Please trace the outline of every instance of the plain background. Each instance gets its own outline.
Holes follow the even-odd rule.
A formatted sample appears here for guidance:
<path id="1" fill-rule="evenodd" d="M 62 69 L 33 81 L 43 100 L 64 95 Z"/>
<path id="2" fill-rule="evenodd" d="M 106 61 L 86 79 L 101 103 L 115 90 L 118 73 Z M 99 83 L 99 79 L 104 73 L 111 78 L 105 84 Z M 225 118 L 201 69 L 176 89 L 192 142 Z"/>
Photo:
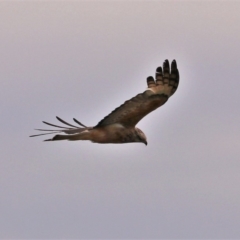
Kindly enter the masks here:
<path id="1" fill-rule="evenodd" d="M 0 238 L 7 238 L 196 238 L 240 238 L 240 96 L 239 92 L 240 84 L 240 2 L 236 1 L 111 1 L 86 2 L 78 1 L 0 1 L 0 82 L 1 117 L 0 160 Z M 147 116 L 137 125 L 148 136 L 148 147 L 142 144 L 102 145 L 89 142 L 42 142 L 45 137 L 31 138 L 27 136 L 36 133 L 33 128 L 44 128 L 43 120 L 56 123 L 55 115 L 71 122 L 73 116 L 91 127 L 125 101 L 146 89 L 146 77 L 155 74 L 155 69 L 166 59 L 176 59 L 180 73 L 180 84 L 177 92 L 165 105 Z"/>

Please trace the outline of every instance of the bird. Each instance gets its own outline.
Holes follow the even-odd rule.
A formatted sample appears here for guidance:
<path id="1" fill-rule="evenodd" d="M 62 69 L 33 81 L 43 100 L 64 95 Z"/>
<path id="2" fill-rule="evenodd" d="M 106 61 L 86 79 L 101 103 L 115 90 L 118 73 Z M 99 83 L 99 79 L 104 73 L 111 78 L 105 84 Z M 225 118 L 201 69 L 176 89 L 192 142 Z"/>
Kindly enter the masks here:
<path id="1" fill-rule="evenodd" d="M 71 141 L 82 140 L 89 140 L 95 143 L 105 144 L 142 143 L 147 144 L 147 138 L 143 131 L 136 127 L 137 123 L 144 117 L 151 112 L 165 104 L 168 100 L 176 91 L 178 87 L 180 78 L 176 60 L 173 60 L 170 67 L 169 61 L 165 60 L 162 68 L 161 66 L 156 69 L 155 79 L 151 76 L 147 77 L 147 88 L 145 91 L 126 101 L 99 122 L 96 126 L 88 127 L 73 117 L 73 120 L 78 126 L 69 123 L 58 117 L 57 120 L 69 127 L 66 127 L 53 124 L 43 121 L 43 123 L 57 128 L 56 130 L 38 129 L 34 129 L 44 132 L 44 133 L 32 135 L 29 137 L 33 137 L 51 134 L 57 134 L 49 139 L 43 141 L 50 141 L 67 140 Z"/>

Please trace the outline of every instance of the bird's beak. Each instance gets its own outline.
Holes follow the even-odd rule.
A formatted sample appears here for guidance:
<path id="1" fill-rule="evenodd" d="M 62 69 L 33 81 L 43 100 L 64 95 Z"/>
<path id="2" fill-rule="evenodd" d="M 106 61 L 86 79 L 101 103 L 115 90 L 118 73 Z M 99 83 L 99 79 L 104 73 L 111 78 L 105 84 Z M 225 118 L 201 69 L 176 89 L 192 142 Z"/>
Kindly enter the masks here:
<path id="1" fill-rule="evenodd" d="M 142 142 L 147 146 L 148 142 L 147 144 L 147 141 Z"/>

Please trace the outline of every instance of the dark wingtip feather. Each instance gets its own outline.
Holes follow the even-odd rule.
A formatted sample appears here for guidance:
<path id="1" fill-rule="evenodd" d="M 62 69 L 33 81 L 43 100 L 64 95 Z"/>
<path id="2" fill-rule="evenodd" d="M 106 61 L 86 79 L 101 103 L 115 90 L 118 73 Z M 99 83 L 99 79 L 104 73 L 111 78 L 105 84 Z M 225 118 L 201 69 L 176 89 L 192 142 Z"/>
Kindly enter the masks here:
<path id="1" fill-rule="evenodd" d="M 156 86 L 154 78 L 151 76 L 150 75 L 147 79 L 147 84 L 149 89 L 150 88 Z"/>
<path id="2" fill-rule="evenodd" d="M 148 76 L 150 77 L 147 77 L 147 82 L 154 81 L 154 78 L 152 76 Z"/>
<path id="3" fill-rule="evenodd" d="M 164 74 L 168 74 L 169 72 L 169 67 L 170 69 L 169 63 L 170 62 L 166 59 L 163 64 L 163 70 Z"/>
<path id="4" fill-rule="evenodd" d="M 156 84 L 158 85 L 162 84 L 162 79 L 163 75 L 162 68 L 161 66 L 157 68 L 156 71 L 155 77 L 156 79 Z"/>
<path id="5" fill-rule="evenodd" d="M 167 58 L 164 62 L 164 65 L 167 67 L 169 67 L 169 62 Z"/>
<path id="6" fill-rule="evenodd" d="M 173 60 L 171 64 L 171 71 L 175 71 L 177 69 L 177 65 L 176 60 Z"/>
<path id="7" fill-rule="evenodd" d="M 162 67 L 158 67 L 156 70 L 157 73 L 162 73 Z"/>

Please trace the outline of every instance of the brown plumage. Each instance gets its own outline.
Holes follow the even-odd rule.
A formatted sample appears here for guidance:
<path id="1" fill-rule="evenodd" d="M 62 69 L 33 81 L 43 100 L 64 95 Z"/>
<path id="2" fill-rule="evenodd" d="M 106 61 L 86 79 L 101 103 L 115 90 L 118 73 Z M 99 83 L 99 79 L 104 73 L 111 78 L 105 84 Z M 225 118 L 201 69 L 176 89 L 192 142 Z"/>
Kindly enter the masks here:
<path id="1" fill-rule="evenodd" d="M 79 140 L 89 140 L 98 143 L 120 143 L 141 142 L 147 145 L 147 140 L 145 134 L 139 129 L 135 127 L 138 122 L 149 113 L 161 106 L 175 93 L 179 83 L 179 74 L 176 62 L 174 59 L 171 65 L 171 72 L 168 60 L 164 60 L 163 69 L 159 66 L 156 70 L 155 81 L 153 77 L 148 77 L 147 80 L 148 89 L 129 100 L 113 111 L 103 119 L 94 127 L 87 127 L 74 118 L 74 122 L 78 124 L 79 126 L 72 125 L 57 117 L 57 119 L 69 127 L 64 127 L 42 121 L 46 124 L 58 128 L 57 130 L 35 129 L 41 131 L 47 131 L 45 133 L 29 136 L 31 137 L 59 133 L 65 133 L 65 135 L 61 135 L 57 134 L 52 138 L 44 141 L 68 140 L 72 141 Z"/>

